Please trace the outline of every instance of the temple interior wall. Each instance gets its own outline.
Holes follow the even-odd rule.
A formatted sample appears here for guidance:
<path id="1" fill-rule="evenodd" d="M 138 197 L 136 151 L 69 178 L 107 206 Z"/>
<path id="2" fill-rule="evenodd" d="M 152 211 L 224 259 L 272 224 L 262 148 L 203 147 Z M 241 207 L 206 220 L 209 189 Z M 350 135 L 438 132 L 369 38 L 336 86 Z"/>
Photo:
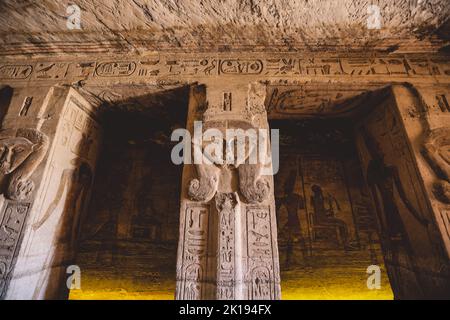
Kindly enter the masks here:
<path id="1" fill-rule="evenodd" d="M 77 235 L 80 224 L 85 236 L 80 254 L 88 264 L 101 260 L 106 264 L 127 255 L 127 243 L 143 238 L 162 247 L 177 240 L 178 203 L 174 200 L 178 191 L 186 199 L 185 189 L 177 190 L 196 175 L 192 168 L 184 168 L 183 181 L 175 187 L 167 181 L 180 174 L 156 160 L 146 167 L 151 151 L 129 143 L 130 139 L 121 134 L 122 126 L 115 126 L 114 144 L 104 143 L 102 125 L 96 118 L 98 105 L 123 99 L 113 87 L 143 85 L 152 90 L 166 89 L 198 83 L 203 84 L 208 92 L 207 101 L 199 100 L 195 93 L 191 93 L 186 127 L 192 129 L 194 119 L 198 118 L 196 108 L 223 108 L 224 93 L 232 93 L 232 108 L 246 106 L 248 84 L 259 80 L 271 87 L 264 99 L 269 119 L 325 117 L 339 108 L 342 97 L 349 99 L 394 85 L 389 99 L 375 106 L 360 102 L 366 116 L 359 125 L 383 139 L 379 142 L 388 162 L 397 167 L 402 181 L 412 180 L 405 189 L 406 195 L 436 228 L 424 228 L 413 221 L 403 204 L 399 209 L 406 228 L 414 229 L 412 243 L 417 256 L 417 267 L 429 269 L 431 278 L 439 282 L 439 270 L 447 270 L 450 236 L 449 207 L 444 189 L 437 193 L 435 184 L 448 182 L 448 138 L 431 139 L 442 151 L 436 162 L 424 156 L 423 147 L 431 130 L 448 127 L 450 112 L 449 62 L 444 56 L 402 55 L 369 59 L 365 57 L 315 57 L 307 60 L 291 54 L 255 57 L 247 53 L 240 56 L 222 53 L 215 55 L 151 55 L 145 58 L 71 59 L 5 60 L 0 63 L 0 71 L 2 131 L 6 132 L 20 128 L 33 128 L 49 137 L 49 150 L 31 175 L 35 184 L 32 200 L 21 201 L 31 208 L 23 220 L 23 229 L 17 230 L 13 240 L 3 247 L 0 272 L 3 289 L 8 285 L 7 298 L 39 298 L 61 296 L 57 288 L 34 290 L 39 284 L 48 283 L 50 274 L 58 278 L 63 275 L 62 260 L 71 260 L 73 242 L 68 234 Z M 153 176 L 152 172 L 167 172 L 167 178 L 157 182 L 157 187 L 153 187 L 142 205 L 137 197 L 147 187 L 133 184 L 135 189 L 122 189 L 137 176 Z M 112 191 L 128 195 L 123 205 L 114 207 L 114 202 L 100 197 L 90 202 L 89 208 L 83 208 L 93 189 L 96 195 L 104 194 L 108 184 Z M 369 153 L 360 136 L 357 140 L 361 157 L 363 175 L 367 175 Z M 357 202 L 360 178 L 351 179 L 349 174 L 350 191 L 354 207 Z M 154 200 L 156 212 L 170 210 L 171 214 L 153 219 L 148 211 Z M 290 162 L 293 158 L 306 166 L 315 152 L 308 152 L 309 156 L 287 156 Z M 108 155 L 116 160 L 96 171 L 97 160 Z M 110 185 L 108 178 L 123 179 L 127 182 Z M 108 225 L 106 212 L 112 211 L 115 219 Z M 343 207 L 348 211 L 352 207 L 342 194 Z M 124 215 L 125 210 L 131 209 L 144 215 Z M 386 122 L 378 119 L 377 112 L 387 109 L 381 116 L 388 117 Z M 407 142 L 391 144 L 403 134 Z M 0 219 L 6 225 L 6 203 Z M 160 198 L 169 189 L 172 200 Z M 394 131 L 386 134 L 387 123 Z M 357 226 L 349 228 L 355 237 Z M 344 169 L 354 165 L 344 161 Z M 406 162 L 398 154 L 410 157 Z M 389 115 L 387 111 L 396 109 L 396 113 Z M 275 177 L 275 199 L 278 191 Z M 107 249 L 100 245 L 106 239 Z M 404 279 L 411 279 L 411 275 L 406 273 Z M 345 112 L 336 117 L 348 117 Z M 305 190 L 305 202 L 310 197 Z M 90 218 L 93 210 L 98 216 Z M 68 87 L 73 86 L 81 95 Z M 424 263 L 429 258 L 432 264 Z M 119 165 L 123 160 L 127 165 Z"/>
<path id="2" fill-rule="evenodd" d="M 271 128 L 280 129 L 280 171 L 275 177 L 275 199 L 277 208 L 278 236 L 283 299 L 329 299 L 338 296 L 349 298 L 388 299 L 393 296 L 387 277 L 382 277 L 381 290 L 368 291 L 365 284 L 360 279 L 362 266 L 379 265 L 385 273 L 383 256 L 380 245 L 378 222 L 368 188 L 363 178 L 351 119 L 290 119 L 270 121 Z M 324 213 L 335 220 L 319 218 Z M 317 287 L 319 277 L 322 288 Z M 319 186 L 320 191 L 313 192 Z"/>

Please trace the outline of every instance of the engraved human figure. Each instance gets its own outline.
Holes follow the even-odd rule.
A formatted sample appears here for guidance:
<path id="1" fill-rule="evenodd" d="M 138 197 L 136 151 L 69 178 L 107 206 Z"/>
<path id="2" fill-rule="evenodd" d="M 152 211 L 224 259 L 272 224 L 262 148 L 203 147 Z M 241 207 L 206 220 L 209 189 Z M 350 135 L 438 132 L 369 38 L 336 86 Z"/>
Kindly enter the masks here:
<path id="1" fill-rule="evenodd" d="M 25 222 L 34 185 L 33 181 L 30 179 L 34 171 L 43 159 L 48 149 L 49 142 L 47 136 L 35 129 L 22 128 L 15 130 L 4 130 L 0 136 L 0 197 L 1 201 L 12 200 L 8 205 L 4 206 L 4 212 L 0 212 L 1 221 L 0 228 L 0 298 L 4 295 L 8 284 L 8 275 L 11 270 L 11 262 L 14 257 L 15 248 L 18 244 L 22 227 Z"/>
<path id="2" fill-rule="evenodd" d="M 401 201 L 406 208 L 405 212 L 415 219 L 422 226 L 427 227 L 430 223 L 415 208 L 409 200 L 407 196 L 400 178 L 398 167 L 386 163 L 385 156 L 381 147 L 371 134 L 364 127 L 361 132 L 366 146 L 371 158 L 368 165 L 367 172 L 367 181 L 371 189 L 373 196 L 376 201 L 378 217 L 382 227 L 381 234 L 392 260 L 392 266 L 399 266 L 400 260 L 400 255 L 403 250 L 406 254 L 408 263 L 414 271 L 417 280 L 420 284 L 420 271 L 416 265 L 414 256 L 415 254 L 401 215 L 397 202 Z M 402 286 L 398 285 L 401 281 L 402 274 L 398 267 L 395 267 L 388 271 L 390 274 L 390 279 L 394 286 L 395 296 L 401 296 L 401 291 Z"/>
<path id="3" fill-rule="evenodd" d="M 186 290 L 185 294 L 186 300 L 198 300 L 200 297 L 200 285 L 195 283 L 189 283 L 186 288 Z"/>
<path id="4" fill-rule="evenodd" d="M 398 193 L 400 199 L 408 210 L 406 211 L 422 225 L 427 225 L 428 221 L 418 212 L 409 200 L 403 187 L 397 167 L 386 163 L 384 155 L 380 147 L 370 134 L 365 129 L 362 132 L 367 148 L 372 158 L 368 164 L 367 173 L 367 179 L 372 191 L 378 190 L 384 210 L 385 217 L 381 220 L 386 228 L 388 236 L 392 239 L 401 239 L 406 233 L 404 225 L 400 215 L 396 200 L 395 193 Z"/>
<path id="5" fill-rule="evenodd" d="M 304 238 L 302 234 L 300 221 L 298 215 L 298 211 L 305 208 L 304 198 L 295 192 L 295 187 L 297 176 L 295 172 L 291 172 L 285 183 L 285 193 L 283 197 L 279 197 L 276 202 L 277 212 L 283 206 L 285 206 L 288 215 L 286 224 L 282 227 L 281 232 L 286 235 L 287 239 L 285 267 L 287 268 L 290 266 L 294 249 L 295 243 L 299 243 L 300 245 L 303 257 L 307 256 L 307 250 Z"/>
<path id="6" fill-rule="evenodd" d="M 46 259 L 46 266 L 61 266 L 73 264 L 75 256 L 80 224 L 80 217 L 87 204 L 87 199 L 92 181 L 93 175 L 91 168 L 87 163 L 83 162 L 75 169 L 69 168 L 64 170 L 61 175 L 61 181 L 54 199 L 50 204 L 42 218 L 32 226 L 34 230 L 38 230 L 42 225 L 46 223 L 55 212 L 63 198 L 66 190 L 67 194 L 65 201 L 65 205 L 57 224 L 55 231 L 56 236 L 53 242 L 53 246 L 56 252 L 50 252 Z M 65 276 L 65 270 L 62 271 L 57 269 L 54 273 L 49 275 L 50 279 L 47 291 L 50 296 L 64 297 L 67 293 L 65 287 L 55 287 L 62 283 Z M 35 298 L 40 292 L 41 288 L 46 276 L 44 275 L 40 278 L 41 284 L 35 291 Z"/>
<path id="7" fill-rule="evenodd" d="M 201 299 L 201 287 L 200 282 L 202 278 L 202 270 L 200 265 L 196 264 L 192 264 L 186 268 L 185 277 L 186 283 L 184 291 L 184 298 L 182 299 L 189 300 L 197 300 Z"/>
<path id="8" fill-rule="evenodd" d="M 345 250 L 349 250 L 353 249 L 350 243 L 348 228 L 346 223 L 341 219 L 335 217 L 335 211 L 334 204 L 336 204 L 336 209 L 340 210 L 339 204 L 336 199 L 332 195 L 328 193 L 324 193 L 320 185 L 312 185 L 311 189 L 313 193 L 310 199 L 311 205 L 314 211 L 314 225 L 337 227 L 344 243 Z"/>
<path id="9" fill-rule="evenodd" d="M 253 272 L 252 289 L 253 299 L 257 300 L 258 299 L 270 299 L 270 285 L 269 283 L 270 281 L 267 269 L 258 267 Z"/>

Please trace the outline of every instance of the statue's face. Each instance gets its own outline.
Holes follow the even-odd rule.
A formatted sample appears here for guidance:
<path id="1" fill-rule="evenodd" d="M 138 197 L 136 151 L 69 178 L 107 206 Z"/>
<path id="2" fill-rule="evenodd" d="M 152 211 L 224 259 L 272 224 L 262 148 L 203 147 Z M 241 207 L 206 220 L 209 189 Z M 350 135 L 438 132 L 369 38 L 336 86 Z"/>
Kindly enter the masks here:
<path id="1" fill-rule="evenodd" d="M 8 174 L 14 171 L 19 165 L 23 163 L 26 158 L 31 154 L 33 145 L 28 139 L 21 137 L 10 138 L 0 139 L 0 173 L 4 174 Z"/>

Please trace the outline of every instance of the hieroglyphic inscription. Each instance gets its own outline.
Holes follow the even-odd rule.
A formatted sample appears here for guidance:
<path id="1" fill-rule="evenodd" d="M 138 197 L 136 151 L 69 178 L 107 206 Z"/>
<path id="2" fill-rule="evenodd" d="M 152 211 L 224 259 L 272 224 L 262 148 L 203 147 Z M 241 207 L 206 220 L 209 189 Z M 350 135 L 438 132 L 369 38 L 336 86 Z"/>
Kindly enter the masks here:
<path id="1" fill-rule="evenodd" d="M 69 66 L 69 63 L 68 63 L 62 62 L 64 63 L 39 63 L 37 64 L 33 75 L 33 79 L 40 80 L 57 80 L 62 79 L 66 77 Z"/>
<path id="2" fill-rule="evenodd" d="M 27 97 L 25 98 L 19 113 L 19 116 L 27 116 L 27 115 L 32 103 L 33 97 Z"/>
<path id="3" fill-rule="evenodd" d="M 248 60 L 230 59 L 220 60 L 219 74 L 231 74 L 235 75 L 246 74 L 260 74 L 263 70 L 263 62 L 260 60 Z"/>
<path id="4" fill-rule="evenodd" d="M 102 62 L 96 67 L 95 74 L 100 77 L 124 77 L 132 75 L 136 69 L 136 62 Z"/>
<path id="5" fill-rule="evenodd" d="M 232 93 L 230 92 L 224 92 L 223 101 L 223 111 L 232 111 Z"/>
<path id="6" fill-rule="evenodd" d="M 270 217 L 270 208 L 266 206 L 248 206 L 246 214 L 248 243 L 247 244 L 247 254 L 249 259 L 248 270 L 248 281 L 250 288 L 248 288 L 249 295 L 249 299 L 255 300 L 274 299 L 274 286 L 273 271 L 274 266 L 272 240 L 272 231 Z"/>
<path id="7" fill-rule="evenodd" d="M 450 65 L 448 58 L 439 56 L 432 57 L 404 55 L 372 57 L 352 57 L 312 56 L 302 57 L 292 54 L 274 56 L 257 55 L 253 57 L 242 59 L 231 57 L 212 57 L 207 55 L 199 57 L 188 57 L 184 55 L 166 56 L 160 56 L 146 60 L 79 62 L 39 62 L 34 66 L 25 62 L 21 64 L 16 62 L 0 65 L 0 79 L 26 80 L 31 74 L 35 80 L 58 80 L 82 77 L 87 79 L 93 77 L 106 78 L 143 78 L 184 76 L 188 77 L 249 75 L 269 77 L 290 76 L 325 77 L 331 76 L 354 77 L 361 76 L 406 77 L 450 76 Z"/>
<path id="8" fill-rule="evenodd" d="M 235 274 L 235 220 L 237 199 L 235 194 L 231 193 L 218 193 L 216 196 L 216 205 L 219 215 L 218 255 L 217 284 L 217 299 L 222 300 L 229 300 L 235 298 L 234 290 Z"/>
<path id="9" fill-rule="evenodd" d="M 2 65 L 4 66 L 0 66 L 0 79 L 27 79 L 31 74 L 34 68 L 30 65 Z"/>
<path id="10" fill-rule="evenodd" d="M 82 159 L 89 160 L 94 156 L 95 151 L 93 147 L 95 137 L 95 133 L 100 129 L 97 121 L 92 112 L 82 107 L 82 105 L 78 103 L 73 99 L 71 99 L 68 108 L 67 108 L 60 125 L 61 126 L 59 138 L 59 142 L 62 147 L 68 145 L 71 151 Z"/>
<path id="11" fill-rule="evenodd" d="M 186 209 L 185 213 L 184 238 L 184 245 L 182 253 L 181 269 L 181 273 L 179 281 L 182 281 L 181 285 L 177 290 L 177 299 L 198 300 L 203 297 L 202 287 L 201 283 L 204 279 L 206 266 L 206 261 L 208 234 L 209 212 L 209 207 L 198 204 L 189 204 Z"/>
<path id="12" fill-rule="evenodd" d="M 12 269 L 13 259 L 17 250 L 20 239 L 20 236 L 29 210 L 30 204 L 28 203 L 5 200 L 2 210 L 0 213 L 0 299 L 5 295 L 9 275 Z"/>
<path id="13" fill-rule="evenodd" d="M 437 103 L 439 108 L 441 112 L 446 112 L 444 113 L 450 112 L 450 105 L 446 95 L 444 94 L 440 94 L 436 96 Z"/>

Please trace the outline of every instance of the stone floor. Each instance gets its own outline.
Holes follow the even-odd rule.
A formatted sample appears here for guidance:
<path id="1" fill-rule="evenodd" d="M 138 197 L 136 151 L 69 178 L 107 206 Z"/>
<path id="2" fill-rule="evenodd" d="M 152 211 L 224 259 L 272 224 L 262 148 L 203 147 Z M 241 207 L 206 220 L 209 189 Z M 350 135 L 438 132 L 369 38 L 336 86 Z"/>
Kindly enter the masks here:
<path id="1" fill-rule="evenodd" d="M 69 298 L 73 300 L 90 299 L 98 299 L 102 300 L 113 299 L 148 299 L 169 300 L 174 298 L 175 286 L 176 244 L 161 244 L 145 242 L 120 241 L 122 242 L 107 245 L 93 242 L 89 246 L 83 245 L 85 251 L 80 253 L 78 260 L 82 273 L 81 290 L 72 290 Z"/>
<path id="2" fill-rule="evenodd" d="M 377 290 L 368 290 L 367 283 L 368 274 L 366 273 L 367 267 L 373 263 L 368 255 L 363 251 L 354 251 L 344 252 L 341 250 L 323 250 L 312 253 L 313 255 L 299 262 L 294 260 L 293 267 L 287 268 L 283 265 L 283 260 L 281 260 L 282 294 L 282 299 L 288 300 L 295 299 L 301 300 L 314 299 L 326 300 L 332 299 L 388 300 L 393 299 L 393 295 L 381 257 L 377 257 L 378 264 L 381 269 L 381 289 Z M 282 247 L 280 249 L 281 255 L 281 259 L 283 259 Z M 298 257 L 300 253 L 293 253 Z"/>
<path id="3" fill-rule="evenodd" d="M 81 253 L 78 260 L 82 271 L 81 290 L 73 290 L 70 295 L 71 300 L 96 299 L 102 300 L 115 299 L 133 300 L 138 299 L 157 300 L 155 299 L 170 300 L 174 298 L 175 284 L 175 245 L 148 243 L 121 242 L 115 249 L 113 254 L 110 250 L 99 251 L 100 243 L 90 243 L 92 251 Z M 285 259 L 283 247 L 280 247 L 282 287 L 282 299 L 392 299 L 393 295 L 380 256 L 376 256 L 382 269 L 381 290 L 368 290 L 366 284 L 367 279 L 366 268 L 373 263 L 366 251 L 317 250 L 310 256 L 304 259 L 298 247 L 294 251 L 291 267 L 286 268 L 284 264 Z"/>

